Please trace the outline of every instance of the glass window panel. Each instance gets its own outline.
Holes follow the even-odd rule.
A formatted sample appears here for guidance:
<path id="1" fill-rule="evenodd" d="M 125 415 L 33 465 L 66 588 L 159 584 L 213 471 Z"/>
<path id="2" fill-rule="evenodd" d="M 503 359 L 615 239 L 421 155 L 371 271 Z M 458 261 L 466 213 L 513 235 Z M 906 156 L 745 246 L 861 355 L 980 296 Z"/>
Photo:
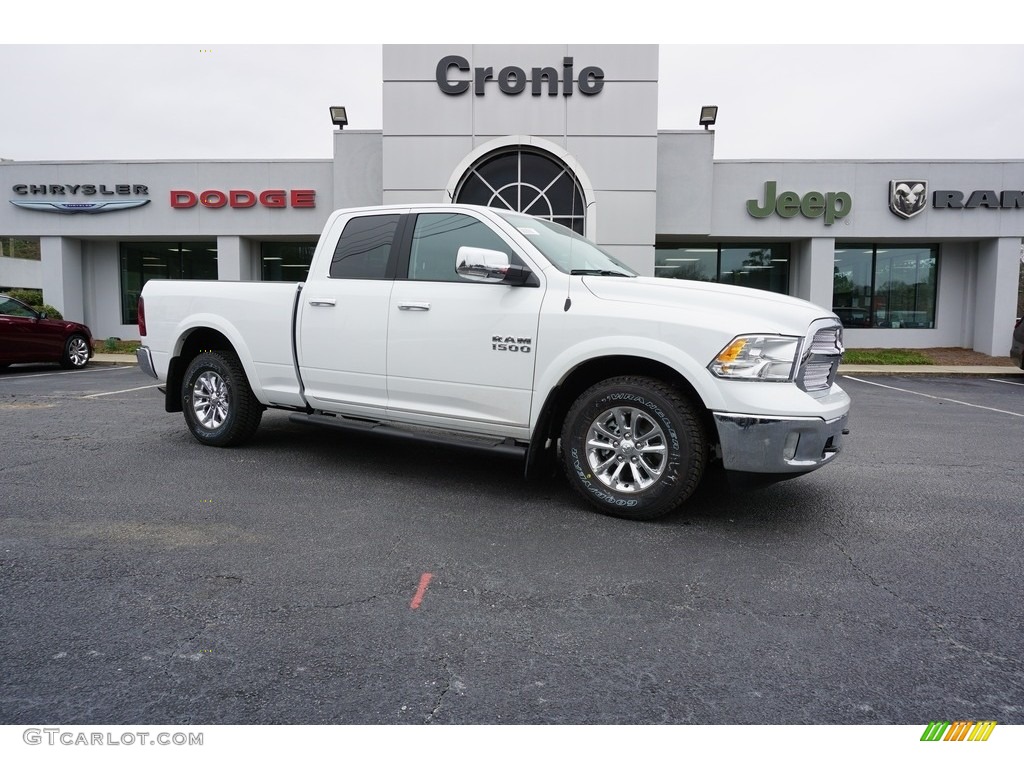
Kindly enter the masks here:
<path id="1" fill-rule="evenodd" d="M 518 152 L 491 157 L 476 169 L 475 175 L 484 185 L 488 193 L 488 200 L 483 204 L 498 207 L 506 207 L 512 210 L 518 210 L 519 202 L 517 186 L 519 178 Z M 459 201 L 462 202 L 461 195 Z"/>
<path id="2" fill-rule="evenodd" d="M 501 251 L 508 255 L 512 263 L 521 263 L 501 238 L 488 227 L 474 218 L 461 214 L 418 214 L 411 247 L 408 278 L 417 280 L 463 282 L 463 278 L 455 272 L 456 255 L 460 246 L 469 246 Z"/>
<path id="3" fill-rule="evenodd" d="M 862 327 L 873 327 L 875 323 L 873 312 L 873 269 L 873 249 L 856 246 L 840 246 L 835 249 L 833 284 L 833 310 L 846 328 Z"/>
<path id="4" fill-rule="evenodd" d="M 726 246 L 715 244 L 662 244 L 656 246 L 655 275 L 661 277 L 719 282 L 785 294 L 789 294 L 790 248 L 788 243 L 772 243 L 768 244 L 730 244 Z"/>
<path id="5" fill-rule="evenodd" d="M 0 257 L 16 258 L 32 260 L 41 260 L 40 240 L 36 238 L 18 238 L 5 236 L 0 238 Z"/>
<path id="6" fill-rule="evenodd" d="M 722 247 L 719 282 L 779 293 L 788 294 L 789 286 L 789 252 L 788 243 L 774 245 L 751 245 Z"/>
<path id="7" fill-rule="evenodd" d="M 314 240 L 304 242 L 260 242 L 261 280 L 268 281 L 300 282 L 306 279 L 316 245 Z"/>
<path id="8" fill-rule="evenodd" d="M 523 149 L 516 147 L 484 159 L 475 167 L 469 170 L 460 183 L 456 202 L 482 205 L 520 212 L 561 222 L 581 234 L 585 231 L 586 208 L 582 193 L 574 176 L 559 160 L 533 148 Z"/>
<path id="9" fill-rule="evenodd" d="M 702 246 L 690 247 L 683 246 L 677 247 L 660 246 L 656 248 L 655 277 L 696 280 L 712 282 L 716 280 L 717 274 L 718 248 Z"/>
<path id="10" fill-rule="evenodd" d="M 836 250 L 834 273 L 833 309 L 846 327 L 921 328 L 934 328 L 937 279 L 937 246 L 871 246 L 839 245 Z"/>
<path id="11" fill-rule="evenodd" d="M 336 248 L 330 268 L 330 277 L 338 279 L 385 279 L 394 237 L 400 218 L 398 214 L 356 217 L 347 223 Z"/>
<path id="12" fill-rule="evenodd" d="M 149 279 L 195 279 L 214 280 L 218 277 L 216 241 L 188 242 L 154 242 L 121 243 L 120 273 L 122 324 L 137 324 L 137 304 L 143 287 Z"/>
<path id="13" fill-rule="evenodd" d="M 876 316 L 880 317 L 879 323 L 892 328 L 934 328 L 934 319 L 936 259 L 934 251 L 929 248 L 879 247 L 876 252 L 875 263 L 875 294 Z"/>

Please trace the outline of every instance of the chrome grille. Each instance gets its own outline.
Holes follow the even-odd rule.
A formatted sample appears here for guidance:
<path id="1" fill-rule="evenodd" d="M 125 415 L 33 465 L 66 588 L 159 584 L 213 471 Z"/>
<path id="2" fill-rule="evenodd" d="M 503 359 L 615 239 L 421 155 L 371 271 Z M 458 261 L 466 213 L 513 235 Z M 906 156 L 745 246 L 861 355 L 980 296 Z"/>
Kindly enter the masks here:
<path id="1" fill-rule="evenodd" d="M 803 371 L 802 380 L 803 388 L 807 391 L 829 388 L 833 370 L 833 362 L 829 360 L 821 361 L 812 359 L 808 362 Z"/>
<path id="2" fill-rule="evenodd" d="M 800 388 L 809 393 L 820 392 L 830 389 L 837 373 L 844 349 L 842 341 L 842 326 L 829 321 L 817 321 L 811 328 L 809 343 L 804 352 L 796 382 Z"/>
<path id="3" fill-rule="evenodd" d="M 844 350 L 842 343 L 842 326 L 834 326 L 820 329 L 815 332 L 812 338 L 810 346 L 810 353 L 813 355 L 841 355 Z"/>

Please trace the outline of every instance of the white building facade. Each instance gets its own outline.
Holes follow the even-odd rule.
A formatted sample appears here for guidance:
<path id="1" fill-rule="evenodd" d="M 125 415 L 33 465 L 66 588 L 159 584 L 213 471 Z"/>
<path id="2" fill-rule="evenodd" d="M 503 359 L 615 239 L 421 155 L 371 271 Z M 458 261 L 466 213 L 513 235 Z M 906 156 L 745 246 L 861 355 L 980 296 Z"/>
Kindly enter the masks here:
<path id="1" fill-rule="evenodd" d="M 715 161 L 713 130 L 658 131 L 658 48 L 645 45 L 384 45 L 383 128 L 379 131 L 335 130 L 333 158 L 313 161 L 248 161 L 0 162 L 0 186 L 8 201 L 0 207 L 0 238 L 39 239 L 41 261 L 0 257 L 0 287 L 35 287 L 69 319 L 84 320 L 98 337 L 138 338 L 134 304 L 147 279 L 302 280 L 320 230 L 332 210 L 340 207 L 454 200 L 522 210 L 572 226 L 644 275 L 728 282 L 798 296 L 835 310 L 847 326 L 846 341 L 850 347 L 967 347 L 991 355 L 1007 355 L 1016 308 L 1024 218 L 1024 161 Z"/>

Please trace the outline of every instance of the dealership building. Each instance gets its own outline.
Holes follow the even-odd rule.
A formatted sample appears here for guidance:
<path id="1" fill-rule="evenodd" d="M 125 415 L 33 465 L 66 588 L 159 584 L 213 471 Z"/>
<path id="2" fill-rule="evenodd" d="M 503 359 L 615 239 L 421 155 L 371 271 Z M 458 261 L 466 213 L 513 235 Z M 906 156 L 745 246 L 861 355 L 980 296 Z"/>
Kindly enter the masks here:
<path id="1" fill-rule="evenodd" d="M 1017 304 L 1024 217 L 1024 160 L 833 161 L 715 160 L 713 129 L 659 130 L 657 45 L 392 45 L 383 47 L 383 128 L 371 131 L 334 129 L 333 157 L 321 160 L 260 160 L 0 162 L 0 186 L 8 200 L 0 209 L 0 245 L 38 241 L 39 260 L 0 257 L 0 287 L 38 288 L 67 318 L 87 322 L 97 337 L 138 338 L 135 302 L 148 278 L 302 281 L 323 223 L 336 208 L 382 204 L 465 202 L 522 210 L 572 227 L 645 276 L 719 281 L 793 295 L 834 310 L 845 323 L 847 347 L 967 347 L 991 355 L 1007 355 Z"/>

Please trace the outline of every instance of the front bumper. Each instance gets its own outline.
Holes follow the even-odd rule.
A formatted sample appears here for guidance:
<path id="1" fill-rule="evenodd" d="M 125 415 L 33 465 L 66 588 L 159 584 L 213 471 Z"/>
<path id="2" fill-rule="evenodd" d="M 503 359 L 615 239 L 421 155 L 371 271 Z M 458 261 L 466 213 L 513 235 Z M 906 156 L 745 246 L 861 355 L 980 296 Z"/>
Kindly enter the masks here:
<path id="1" fill-rule="evenodd" d="M 155 379 L 159 378 L 155 369 L 150 351 L 147 346 L 141 346 L 136 351 L 136 356 L 139 369 L 146 374 Z"/>
<path id="2" fill-rule="evenodd" d="M 847 433 L 848 412 L 830 420 L 814 417 L 784 417 L 714 412 L 714 419 L 718 430 L 724 468 L 732 471 L 769 474 L 798 474 L 811 471 L 831 461 L 839 453 L 842 436 Z"/>

